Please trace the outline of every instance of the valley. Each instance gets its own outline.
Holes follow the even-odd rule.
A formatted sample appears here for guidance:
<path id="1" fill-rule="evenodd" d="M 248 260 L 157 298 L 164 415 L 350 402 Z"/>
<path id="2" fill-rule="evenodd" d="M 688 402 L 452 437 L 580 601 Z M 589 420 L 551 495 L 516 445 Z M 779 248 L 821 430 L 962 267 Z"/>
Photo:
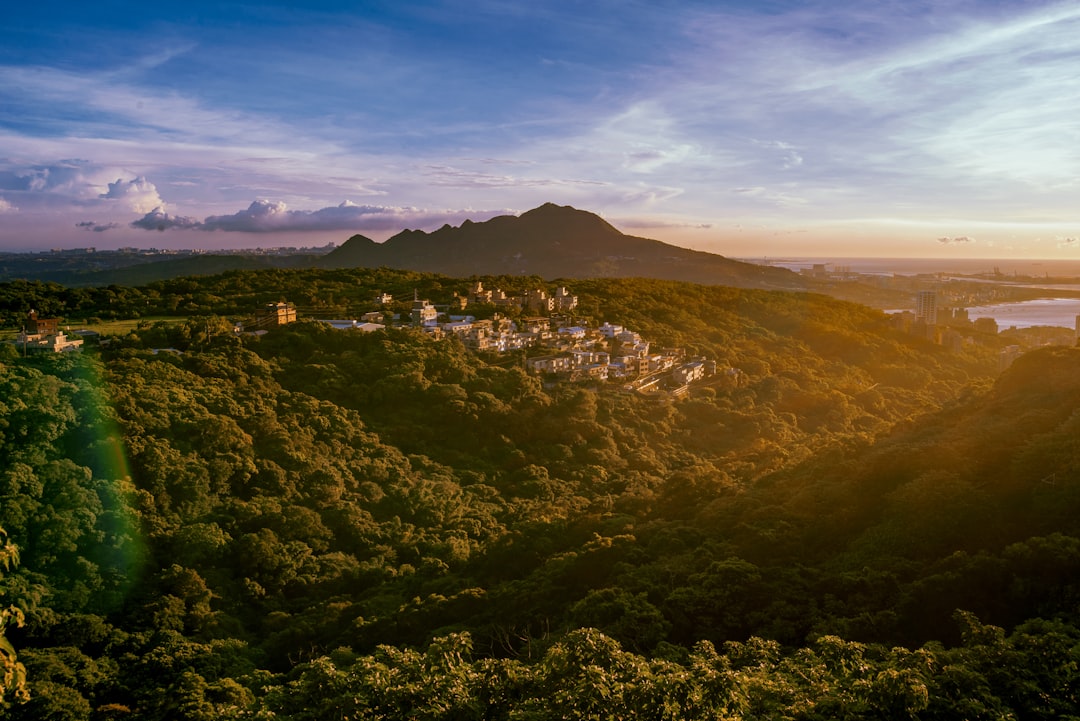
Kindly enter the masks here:
<path id="1" fill-rule="evenodd" d="M 384 269 L 245 271 L 102 289 L 11 283 L 0 311 L 15 319 L 31 304 L 62 316 L 183 313 L 173 322 L 146 320 L 78 353 L 22 356 L 4 345 L 0 522 L 19 555 L 0 583 L 27 622 L 6 629 L 26 673 L 31 701 L 10 708 L 14 718 L 47 718 L 64 704 L 97 715 L 314 718 L 401 703 L 432 713 L 514 715 L 539 708 L 546 684 L 562 687 L 590 664 L 621 691 L 603 701 L 588 694 L 558 699 L 544 713 L 584 714 L 597 703 L 672 710 L 683 718 L 725 713 L 808 713 L 845 699 L 858 708 L 948 716 L 973 699 L 974 686 L 949 686 L 935 669 L 948 666 L 973 678 L 995 673 L 993 643 L 1028 665 L 1027 648 L 1074 637 L 1073 570 L 1080 561 L 1073 488 L 1077 465 L 1070 431 L 1080 401 L 1075 348 L 1047 348 L 1024 355 L 1000 377 L 994 345 L 951 350 L 900 330 L 882 312 L 819 295 L 640 279 L 574 280 L 574 323 L 631 327 L 645 339 L 741 369 L 739 383 L 691 385 L 685 398 L 662 403 L 571 379 L 550 386 L 516 362 L 410 327 L 344 331 L 303 315 L 365 307 L 377 296 L 446 298 L 477 280 Z M 235 334 L 226 318 L 285 296 L 306 310 L 298 320 L 256 335 Z M 1028 708 L 1021 691 L 998 686 L 977 696 L 986 707 Z M 1063 656 L 1030 683 L 1054 693 Z M 520 278 L 482 277 L 483 287 L 516 288 Z M 837 658 L 862 658 L 857 673 Z"/>

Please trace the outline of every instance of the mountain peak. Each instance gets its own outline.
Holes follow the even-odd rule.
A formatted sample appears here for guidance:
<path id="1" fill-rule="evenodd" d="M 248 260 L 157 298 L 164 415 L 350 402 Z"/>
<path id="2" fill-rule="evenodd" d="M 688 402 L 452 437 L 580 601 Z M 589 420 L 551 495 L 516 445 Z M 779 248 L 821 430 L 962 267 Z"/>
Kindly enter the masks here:
<path id="1" fill-rule="evenodd" d="M 624 235 L 600 216 L 588 211 L 577 209 L 569 205 L 563 206 L 548 202 L 538 207 L 523 213 L 517 218 L 519 222 L 528 225 L 534 224 L 556 226 L 551 229 L 566 232 L 599 231 L 610 234 Z"/>
<path id="2" fill-rule="evenodd" d="M 660 241 L 623 234 L 600 216 L 584 210 L 549 202 L 518 215 L 501 215 L 482 222 L 464 221 L 458 228 L 447 224 L 430 233 L 420 230 L 405 230 L 381 243 L 350 242 L 324 257 L 326 267 L 385 266 L 459 276 L 482 275 L 534 275 L 550 279 L 612 276 L 661 278 L 747 287 L 803 288 L 800 278 L 787 270 L 744 264 L 721 256 L 671 245 Z"/>
<path id="3" fill-rule="evenodd" d="M 546 214 L 561 212 L 587 212 L 585 211 L 579 211 L 571 206 L 567 205 L 563 206 L 550 202 L 547 202 L 537 207 L 522 213 L 521 216 L 529 215 Z"/>
<path id="4" fill-rule="evenodd" d="M 348 239 L 341 247 L 343 248 L 350 245 L 354 248 L 361 246 L 367 246 L 374 245 L 375 241 L 361 234 L 355 234 Z"/>

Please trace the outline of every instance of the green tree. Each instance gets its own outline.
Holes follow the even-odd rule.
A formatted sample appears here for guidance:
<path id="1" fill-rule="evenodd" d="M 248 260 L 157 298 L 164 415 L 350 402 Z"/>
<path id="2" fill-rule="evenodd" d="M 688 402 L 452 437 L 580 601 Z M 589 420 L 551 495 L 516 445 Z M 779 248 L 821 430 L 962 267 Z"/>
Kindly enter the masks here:
<path id="1" fill-rule="evenodd" d="M 581 627 L 594 627 L 617 640 L 623 645 L 638 652 L 649 651 L 666 638 L 671 625 L 657 608 L 649 602 L 645 593 L 632 594 L 622 589 L 606 588 L 592 591 L 571 608 L 572 619 Z"/>
<path id="2" fill-rule="evenodd" d="M 18 607 L 12 605 L 5 608 L 0 608 L 0 710 L 12 702 L 25 702 L 28 698 L 25 667 L 18 661 L 15 649 L 3 633 L 8 626 L 21 626 L 24 621 L 24 615 Z M 18 563 L 18 550 L 8 539 L 6 532 L 0 527 L 0 583 L 4 578 L 4 572 Z M 5 594 L 0 594 L 1 599 Z"/>

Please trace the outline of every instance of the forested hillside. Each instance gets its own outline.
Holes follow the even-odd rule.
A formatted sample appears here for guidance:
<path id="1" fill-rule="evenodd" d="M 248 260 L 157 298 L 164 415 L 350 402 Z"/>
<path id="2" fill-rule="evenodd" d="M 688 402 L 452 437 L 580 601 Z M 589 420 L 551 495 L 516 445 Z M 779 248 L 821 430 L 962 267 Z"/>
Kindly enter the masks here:
<path id="1" fill-rule="evenodd" d="M 6 630 L 26 671 L 31 698 L 6 710 L 14 719 L 427 718 L 1058 718 L 1076 714 L 1080 569 L 1077 419 L 1080 406 L 1080 349 L 1031 352 L 995 381 L 994 354 L 975 348 L 959 355 L 892 330 L 883 314 L 823 297 L 632 280 L 576 283 L 586 314 L 632 327 L 659 344 L 685 347 L 742 370 L 696 387 L 685 401 L 658 403 L 608 387 L 545 384 L 522 371 L 518 356 L 475 356 L 454 339 L 436 340 L 408 328 L 360 334 L 302 321 L 254 338 L 214 332 L 212 318 L 198 316 L 181 325 L 151 325 L 83 355 L 23 358 L 9 345 L 0 365 L 0 523 L 20 554 L 0 580 L 0 609 L 12 604 L 25 611 L 26 626 Z M 303 302 L 344 308 L 379 290 L 450 291 L 460 280 L 385 271 L 315 273 L 274 271 L 109 291 L 116 307 L 158 304 L 217 313 L 309 289 Z M 103 291 L 37 286 L 36 306 L 101 315 Z"/>

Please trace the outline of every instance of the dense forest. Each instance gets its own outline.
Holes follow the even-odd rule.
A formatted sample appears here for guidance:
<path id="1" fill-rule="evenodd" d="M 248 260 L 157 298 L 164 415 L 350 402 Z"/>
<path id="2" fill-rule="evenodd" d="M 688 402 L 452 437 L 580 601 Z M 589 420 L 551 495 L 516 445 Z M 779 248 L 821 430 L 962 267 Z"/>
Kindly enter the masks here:
<path id="1" fill-rule="evenodd" d="M 574 282 L 584 320 L 621 322 L 661 345 L 682 347 L 740 370 L 695 386 L 685 400 L 658 402 L 598 384 L 549 383 L 523 371 L 520 354 L 478 357 L 452 338 L 437 340 L 409 327 L 362 333 L 302 320 L 259 336 L 235 336 L 225 319 L 283 297 L 327 317 L 367 310 L 375 291 L 446 298 L 466 280 L 385 270 L 236 272 L 130 288 L 70 289 L 40 282 L 0 285 L 0 312 L 13 325 L 29 308 L 70 318 L 178 315 L 185 322 L 152 322 L 84 353 L 21 357 L 15 345 L 0 346 L 0 529 L 0 696 L 11 719 L 431 718 L 478 719 L 655 718 L 766 718 L 1029 719 L 1080 716 L 1080 441 L 1080 349 L 1058 347 L 1029 352 L 998 377 L 994 349 L 972 344 L 956 353 L 894 330 L 883 313 L 821 296 L 626 279 Z"/>

